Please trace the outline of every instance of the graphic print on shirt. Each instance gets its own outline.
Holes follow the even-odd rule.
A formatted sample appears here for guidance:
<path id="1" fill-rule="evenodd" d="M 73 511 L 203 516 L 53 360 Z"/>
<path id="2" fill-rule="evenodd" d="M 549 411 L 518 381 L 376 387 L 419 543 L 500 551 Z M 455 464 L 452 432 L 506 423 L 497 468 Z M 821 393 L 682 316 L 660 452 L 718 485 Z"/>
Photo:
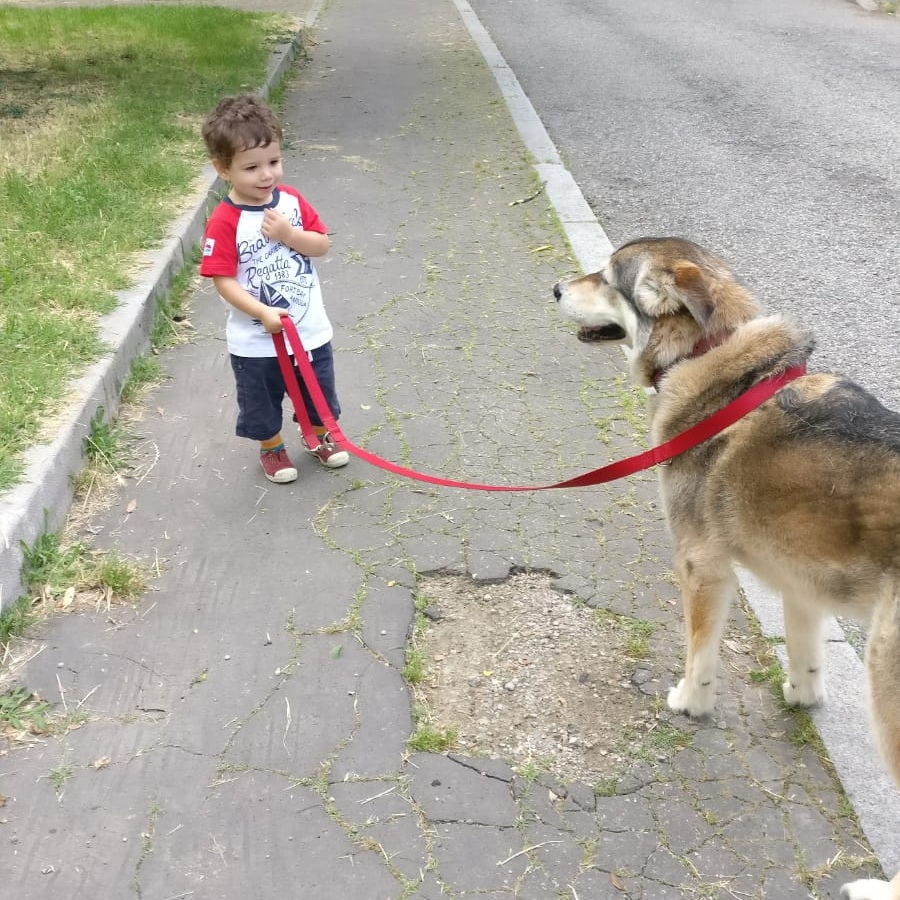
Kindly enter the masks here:
<path id="1" fill-rule="evenodd" d="M 259 300 L 267 306 L 281 308 L 286 310 L 290 308 L 290 303 L 277 289 L 262 282 L 260 286 Z M 258 324 L 261 320 L 255 319 Z"/>
<path id="2" fill-rule="evenodd" d="M 314 278 L 311 260 L 281 243 L 267 238 L 259 231 L 252 240 L 243 240 L 238 242 L 238 258 L 240 263 L 246 266 L 247 287 L 264 305 L 288 311 L 295 323 L 300 325 L 309 308 Z M 288 218 L 292 226 L 297 227 L 301 225 L 299 214 L 296 210 L 291 210 Z M 262 327 L 259 319 L 253 319 L 254 323 Z"/>

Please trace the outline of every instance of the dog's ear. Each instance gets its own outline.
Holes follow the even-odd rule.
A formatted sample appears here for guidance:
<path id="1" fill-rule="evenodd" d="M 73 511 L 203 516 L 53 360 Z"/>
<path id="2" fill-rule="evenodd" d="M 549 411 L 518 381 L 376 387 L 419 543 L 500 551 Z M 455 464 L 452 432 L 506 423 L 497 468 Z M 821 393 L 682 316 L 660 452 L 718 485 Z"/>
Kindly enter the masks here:
<path id="1" fill-rule="evenodd" d="M 695 264 L 686 260 L 681 260 L 672 266 L 672 272 L 675 286 L 678 290 L 687 308 L 693 317 L 701 327 L 706 328 L 715 310 L 715 303 L 709 291 L 709 281 L 700 268 Z"/>

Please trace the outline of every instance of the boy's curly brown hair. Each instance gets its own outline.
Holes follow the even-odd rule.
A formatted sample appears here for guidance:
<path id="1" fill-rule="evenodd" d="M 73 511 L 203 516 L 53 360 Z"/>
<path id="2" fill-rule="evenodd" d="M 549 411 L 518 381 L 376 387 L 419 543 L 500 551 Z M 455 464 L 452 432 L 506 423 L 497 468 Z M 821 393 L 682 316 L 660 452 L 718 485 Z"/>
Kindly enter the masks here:
<path id="1" fill-rule="evenodd" d="M 202 135 L 210 157 L 226 166 L 230 165 L 236 153 L 275 142 L 281 142 L 283 135 L 281 124 L 272 109 L 259 97 L 248 93 L 223 98 L 205 120 L 202 129 Z"/>

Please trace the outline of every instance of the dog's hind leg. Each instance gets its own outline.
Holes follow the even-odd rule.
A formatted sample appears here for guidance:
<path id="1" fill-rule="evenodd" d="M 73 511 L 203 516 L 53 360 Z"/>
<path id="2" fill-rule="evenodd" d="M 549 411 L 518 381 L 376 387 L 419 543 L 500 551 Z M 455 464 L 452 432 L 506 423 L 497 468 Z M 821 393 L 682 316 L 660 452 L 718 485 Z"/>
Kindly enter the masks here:
<path id="1" fill-rule="evenodd" d="M 715 702 L 719 647 L 727 621 L 731 604 L 737 594 L 738 584 L 733 568 L 728 560 L 710 554 L 706 547 L 693 552 L 676 552 L 675 565 L 683 600 L 686 630 L 686 662 L 685 675 L 676 686 L 670 689 L 667 700 L 669 707 L 676 712 L 683 712 L 695 717 L 705 716 L 712 712 Z"/>
<path id="2" fill-rule="evenodd" d="M 866 651 L 871 713 L 878 744 L 889 772 L 900 786 L 900 584 L 888 585 L 874 613 Z"/>
<path id="3" fill-rule="evenodd" d="M 825 614 L 821 606 L 798 598 L 790 591 L 783 594 L 785 640 L 789 662 L 787 677 L 782 687 L 785 702 L 792 706 L 812 707 L 824 703 L 826 696 L 823 668 L 824 654 L 823 629 Z"/>
<path id="4" fill-rule="evenodd" d="M 900 786 L 900 585 L 889 584 L 875 610 L 867 648 L 867 662 L 872 720 L 879 747 L 892 777 Z M 842 896 L 851 900 L 900 900 L 900 872 L 888 883 L 873 879 L 865 879 L 846 884 L 841 888 Z"/>

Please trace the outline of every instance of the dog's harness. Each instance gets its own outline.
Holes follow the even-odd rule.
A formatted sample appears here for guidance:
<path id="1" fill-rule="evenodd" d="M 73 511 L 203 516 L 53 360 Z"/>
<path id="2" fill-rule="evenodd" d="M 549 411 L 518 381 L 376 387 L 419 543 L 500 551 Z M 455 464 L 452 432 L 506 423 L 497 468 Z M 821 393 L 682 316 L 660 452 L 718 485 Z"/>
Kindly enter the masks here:
<path id="1" fill-rule="evenodd" d="M 285 384 L 296 414 L 297 420 L 308 447 L 315 448 L 319 444 L 296 379 L 285 342 L 286 334 L 302 379 L 322 423 L 338 447 L 375 466 L 402 476 L 440 486 L 496 492 L 514 492 L 583 487 L 617 480 L 668 461 L 719 434 L 769 399 L 783 387 L 806 373 L 805 364 L 793 367 L 757 383 L 726 406 L 657 447 L 558 483 L 536 486 L 491 485 L 458 481 L 421 473 L 386 460 L 350 442 L 343 433 L 333 416 L 321 390 L 306 352 L 292 320 L 286 314 L 282 318 L 283 332 L 272 335 Z"/>

